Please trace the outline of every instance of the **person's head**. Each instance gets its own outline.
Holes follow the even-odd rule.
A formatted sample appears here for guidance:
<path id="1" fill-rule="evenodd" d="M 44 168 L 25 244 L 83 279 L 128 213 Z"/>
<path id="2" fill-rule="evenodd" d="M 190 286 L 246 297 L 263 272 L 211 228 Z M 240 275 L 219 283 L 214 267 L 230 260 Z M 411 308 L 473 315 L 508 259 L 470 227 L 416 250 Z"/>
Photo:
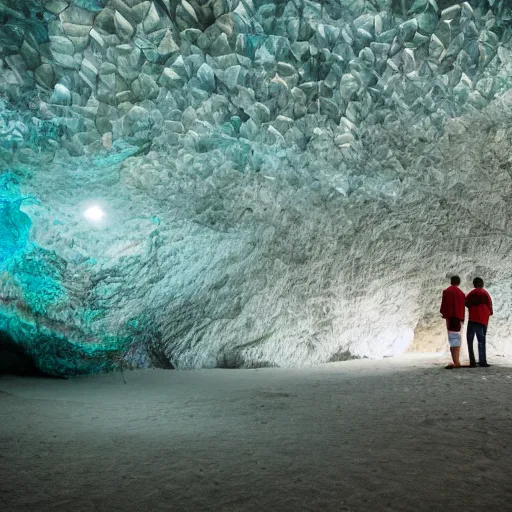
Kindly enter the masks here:
<path id="1" fill-rule="evenodd" d="M 461 280 L 459 276 L 455 275 L 451 277 L 450 281 L 451 285 L 455 286 L 459 286 L 461 282 Z"/>
<path id="2" fill-rule="evenodd" d="M 484 287 L 484 283 L 483 279 L 479 277 L 475 277 L 473 281 L 473 286 L 476 288 L 482 288 Z"/>

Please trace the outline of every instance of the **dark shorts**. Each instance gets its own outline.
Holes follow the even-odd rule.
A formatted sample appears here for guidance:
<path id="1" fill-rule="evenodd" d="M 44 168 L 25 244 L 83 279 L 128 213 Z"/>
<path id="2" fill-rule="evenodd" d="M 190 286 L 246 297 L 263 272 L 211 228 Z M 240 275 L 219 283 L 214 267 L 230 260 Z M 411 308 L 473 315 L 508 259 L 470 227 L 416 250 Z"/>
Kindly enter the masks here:
<path id="1" fill-rule="evenodd" d="M 460 332 L 462 327 L 462 323 L 460 319 L 454 317 L 450 317 L 446 319 L 447 326 L 447 330 L 449 331 L 456 332 Z"/>

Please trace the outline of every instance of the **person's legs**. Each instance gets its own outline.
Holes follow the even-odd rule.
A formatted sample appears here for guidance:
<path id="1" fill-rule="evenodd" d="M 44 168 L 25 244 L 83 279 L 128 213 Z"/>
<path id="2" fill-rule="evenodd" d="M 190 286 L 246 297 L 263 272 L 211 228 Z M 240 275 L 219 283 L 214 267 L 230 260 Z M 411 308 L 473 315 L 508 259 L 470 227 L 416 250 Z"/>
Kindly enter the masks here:
<path id="1" fill-rule="evenodd" d="M 456 332 L 452 332 L 448 331 L 448 339 L 450 347 L 450 351 L 453 363 L 452 365 L 448 365 L 448 367 L 452 367 L 459 368 L 460 366 L 460 351 L 461 337 L 460 333 Z"/>
<path id="2" fill-rule="evenodd" d="M 486 352 L 486 332 L 487 328 L 484 324 L 479 324 L 475 330 L 478 342 L 479 364 L 482 365 L 487 365 Z"/>
<path id="3" fill-rule="evenodd" d="M 450 347 L 450 350 L 454 367 L 460 367 L 460 346 L 458 347 Z"/>
<path id="4" fill-rule="evenodd" d="M 453 364 L 449 365 L 450 366 L 455 366 L 455 358 L 456 360 L 455 353 L 455 347 L 450 347 L 451 359 L 452 357 Z"/>
<path id="5" fill-rule="evenodd" d="M 470 366 L 476 366 L 476 362 L 473 347 L 473 342 L 475 334 L 475 325 L 472 321 L 468 322 L 467 331 L 467 340 L 468 350 L 470 361 Z"/>

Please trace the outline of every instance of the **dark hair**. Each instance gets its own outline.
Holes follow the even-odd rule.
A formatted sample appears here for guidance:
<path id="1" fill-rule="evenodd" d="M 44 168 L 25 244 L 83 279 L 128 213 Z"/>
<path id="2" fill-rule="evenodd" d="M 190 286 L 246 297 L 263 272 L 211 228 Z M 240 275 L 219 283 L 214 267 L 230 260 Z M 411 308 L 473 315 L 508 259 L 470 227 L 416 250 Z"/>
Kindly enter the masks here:
<path id="1" fill-rule="evenodd" d="M 450 280 L 451 285 L 457 286 L 460 285 L 461 281 L 460 277 L 456 275 L 453 275 Z"/>
<path id="2" fill-rule="evenodd" d="M 484 283 L 483 279 L 479 277 L 475 277 L 473 281 L 473 286 L 476 288 L 482 288 L 484 287 Z"/>

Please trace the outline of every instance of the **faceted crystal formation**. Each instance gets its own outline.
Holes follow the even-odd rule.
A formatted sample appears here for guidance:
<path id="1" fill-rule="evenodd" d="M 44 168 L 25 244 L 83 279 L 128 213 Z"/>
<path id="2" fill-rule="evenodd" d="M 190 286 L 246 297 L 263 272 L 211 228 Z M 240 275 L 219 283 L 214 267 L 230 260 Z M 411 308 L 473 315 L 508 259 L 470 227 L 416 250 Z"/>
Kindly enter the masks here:
<path id="1" fill-rule="evenodd" d="M 378 357 L 400 353 L 429 326 L 436 312 L 437 291 L 446 272 L 483 273 L 506 304 L 508 213 L 510 83 L 512 74 L 511 7 L 503 1 L 380 0 L 332 2 L 309 1 L 167 0 L 0 0 L 0 122 L 1 222 L 0 328 L 51 373 L 91 372 L 125 364 L 191 367 L 309 364 L 334 360 L 341 354 Z M 505 314 L 495 320 L 503 354 L 510 351 Z M 97 207 L 104 214 L 99 220 L 84 214 Z M 492 259 L 484 246 L 496 247 Z"/>

